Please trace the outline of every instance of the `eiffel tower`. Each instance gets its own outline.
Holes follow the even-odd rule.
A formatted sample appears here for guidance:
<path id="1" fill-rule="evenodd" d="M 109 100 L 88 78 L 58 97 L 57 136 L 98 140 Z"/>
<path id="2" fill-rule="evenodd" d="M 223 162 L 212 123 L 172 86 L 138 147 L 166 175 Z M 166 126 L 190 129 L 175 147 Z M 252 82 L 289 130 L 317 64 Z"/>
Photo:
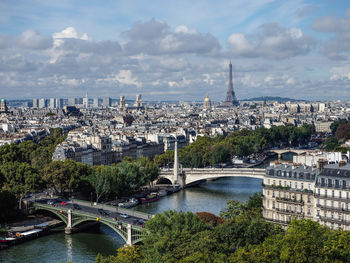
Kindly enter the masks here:
<path id="1" fill-rule="evenodd" d="M 228 89 L 226 94 L 226 98 L 224 102 L 223 101 L 222 106 L 227 107 L 231 107 L 240 105 L 235 95 L 235 93 L 233 89 L 232 76 L 232 65 L 230 61 L 229 66 L 229 78 Z"/>

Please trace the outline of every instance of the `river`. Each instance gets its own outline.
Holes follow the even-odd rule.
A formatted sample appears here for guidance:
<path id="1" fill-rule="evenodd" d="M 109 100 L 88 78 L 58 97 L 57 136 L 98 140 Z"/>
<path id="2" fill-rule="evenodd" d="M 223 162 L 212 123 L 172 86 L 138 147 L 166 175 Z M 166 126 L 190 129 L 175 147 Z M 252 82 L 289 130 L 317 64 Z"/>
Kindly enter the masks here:
<path id="1" fill-rule="evenodd" d="M 93 262 L 97 254 L 108 255 L 115 254 L 117 249 L 125 244 L 123 241 L 112 229 L 102 225 L 101 226 L 71 235 L 65 235 L 64 232 L 59 232 L 0 251 L 0 262 L 13 263 L 48 263 L 67 262 L 69 259 L 75 263 L 86 263 Z M 261 184 L 263 180 L 259 179 L 240 177 L 224 178 L 213 181 L 206 182 L 196 187 L 187 188 L 175 194 L 161 198 L 158 202 L 140 205 L 134 209 L 150 213 L 156 213 L 171 209 L 182 211 L 193 211 L 191 212 L 206 211 L 219 215 L 221 209 L 225 207 L 227 200 L 233 200 L 246 201 L 254 192 L 261 192 L 262 188 Z"/>

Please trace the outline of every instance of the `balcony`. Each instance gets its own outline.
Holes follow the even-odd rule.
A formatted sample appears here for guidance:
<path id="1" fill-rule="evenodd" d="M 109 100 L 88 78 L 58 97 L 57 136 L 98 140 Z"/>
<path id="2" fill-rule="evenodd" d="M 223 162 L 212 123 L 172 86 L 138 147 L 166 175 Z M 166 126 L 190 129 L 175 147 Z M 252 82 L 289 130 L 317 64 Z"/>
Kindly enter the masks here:
<path id="1" fill-rule="evenodd" d="M 284 198 L 276 197 L 277 202 L 284 203 L 293 204 L 304 205 L 304 201 L 303 200 L 299 200 L 288 198 Z"/>
<path id="2" fill-rule="evenodd" d="M 343 198 L 332 196 L 327 195 L 315 194 L 314 197 L 319 198 L 330 200 L 339 201 L 347 203 L 350 203 L 350 199 L 345 198 L 345 197 Z"/>
<path id="3" fill-rule="evenodd" d="M 288 186 L 274 185 L 270 185 L 262 184 L 263 188 L 267 189 L 278 190 L 290 192 L 295 193 L 300 193 L 313 194 L 313 192 L 312 190 L 302 189 L 291 188 Z"/>
<path id="4" fill-rule="evenodd" d="M 303 217 L 305 215 L 303 214 L 305 213 L 296 211 L 285 209 L 275 208 L 276 212 L 283 214 L 285 214 L 290 215 L 290 214 Z"/>
<path id="5" fill-rule="evenodd" d="M 290 220 L 286 220 L 288 221 L 274 219 L 264 218 L 266 222 L 267 221 L 272 223 L 279 224 L 284 226 L 288 226 L 286 225 L 290 224 L 291 221 Z"/>
<path id="6" fill-rule="evenodd" d="M 325 217 L 318 216 L 319 219 L 324 222 L 328 222 L 336 224 L 345 225 L 349 226 L 350 225 L 350 221 L 349 221 L 342 219 L 337 219 L 333 218 Z"/>
<path id="7" fill-rule="evenodd" d="M 342 213 L 349 214 L 350 212 L 350 211 L 342 208 L 329 206 L 324 206 L 320 204 L 317 204 L 316 207 L 318 207 L 324 210 L 332 211 Z"/>

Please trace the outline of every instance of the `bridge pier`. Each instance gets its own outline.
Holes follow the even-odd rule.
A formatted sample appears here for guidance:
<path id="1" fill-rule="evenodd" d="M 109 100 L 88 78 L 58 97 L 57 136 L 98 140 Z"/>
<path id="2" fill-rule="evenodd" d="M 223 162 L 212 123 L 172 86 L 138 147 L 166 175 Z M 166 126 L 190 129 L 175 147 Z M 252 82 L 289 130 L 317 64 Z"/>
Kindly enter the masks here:
<path id="1" fill-rule="evenodd" d="M 71 209 L 69 209 L 67 214 L 68 214 L 67 228 L 66 226 L 65 230 L 65 234 L 72 234 L 73 230 L 72 225 L 72 213 Z"/>
<path id="2" fill-rule="evenodd" d="M 126 245 L 132 246 L 132 228 L 131 224 L 127 224 L 127 238 Z"/>

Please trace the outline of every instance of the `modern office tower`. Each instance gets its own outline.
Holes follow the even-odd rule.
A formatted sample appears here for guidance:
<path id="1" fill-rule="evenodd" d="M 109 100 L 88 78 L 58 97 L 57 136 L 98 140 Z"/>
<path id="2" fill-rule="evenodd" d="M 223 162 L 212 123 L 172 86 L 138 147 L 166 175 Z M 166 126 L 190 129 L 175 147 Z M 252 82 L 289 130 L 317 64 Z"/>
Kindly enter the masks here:
<path id="1" fill-rule="evenodd" d="M 333 229 L 337 229 L 350 230 L 350 212 L 349 208 L 350 198 L 350 164 L 346 164 L 345 160 L 338 163 L 340 164 L 330 164 L 323 167 L 320 164 L 320 172 L 316 182 L 315 190 L 316 212 L 316 219 L 319 223 L 327 226 Z"/>
<path id="2" fill-rule="evenodd" d="M 105 107 L 110 107 L 111 105 L 111 98 L 103 98 L 103 102 L 102 106 Z"/>
<path id="3" fill-rule="evenodd" d="M 0 112 L 4 113 L 8 111 L 8 108 L 6 104 L 6 100 L 2 98 L 1 100 L 0 107 Z"/>
<path id="4" fill-rule="evenodd" d="M 207 92 L 206 97 L 204 100 L 203 107 L 205 109 L 210 109 L 211 107 L 211 101 L 209 97 L 208 98 L 208 94 Z"/>
<path id="5" fill-rule="evenodd" d="M 59 108 L 63 108 L 63 99 L 61 98 L 56 98 L 55 100 L 56 104 L 56 108 L 61 109 Z"/>
<path id="6" fill-rule="evenodd" d="M 33 100 L 33 108 L 39 108 L 39 99 L 35 98 Z"/>
<path id="7" fill-rule="evenodd" d="M 135 108 L 136 107 L 141 108 L 142 106 L 142 98 L 141 94 L 136 94 Z"/>
<path id="8" fill-rule="evenodd" d="M 293 218 L 297 219 L 304 218 L 314 220 L 315 216 L 314 205 L 314 196 L 313 192 L 318 171 L 316 168 L 306 166 L 288 165 L 281 164 L 281 165 L 270 166 L 266 168 L 266 172 L 263 183 L 263 216 L 266 220 L 285 226 L 289 224 Z"/>
<path id="9" fill-rule="evenodd" d="M 120 109 L 121 111 L 125 110 L 125 96 L 120 96 Z"/>
<path id="10" fill-rule="evenodd" d="M 40 98 L 39 101 L 38 108 L 45 108 L 46 106 L 46 100 L 44 98 Z"/>
<path id="11" fill-rule="evenodd" d="M 68 98 L 68 106 L 75 106 L 76 102 L 76 99 L 74 98 Z"/>
<path id="12" fill-rule="evenodd" d="M 222 104 L 222 106 L 227 107 L 231 107 L 240 105 L 235 95 L 235 93 L 233 89 L 232 74 L 232 65 L 230 61 L 229 66 L 229 78 L 228 89 L 226 95 L 225 101 Z"/>
<path id="13" fill-rule="evenodd" d="M 99 106 L 99 98 L 93 98 L 93 108 L 98 108 Z"/>
<path id="14" fill-rule="evenodd" d="M 89 106 L 88 94 L 86 91 L 86 95 L 83 99 L 83 106 L 84 108 L 88 108 Z"/>
<path id="15" fill-rule="evenodd" d="M 56 108 L 56 99 L 54 98 L 50 98 L 49 103 L 49 108 L 54 109 Z"/>

